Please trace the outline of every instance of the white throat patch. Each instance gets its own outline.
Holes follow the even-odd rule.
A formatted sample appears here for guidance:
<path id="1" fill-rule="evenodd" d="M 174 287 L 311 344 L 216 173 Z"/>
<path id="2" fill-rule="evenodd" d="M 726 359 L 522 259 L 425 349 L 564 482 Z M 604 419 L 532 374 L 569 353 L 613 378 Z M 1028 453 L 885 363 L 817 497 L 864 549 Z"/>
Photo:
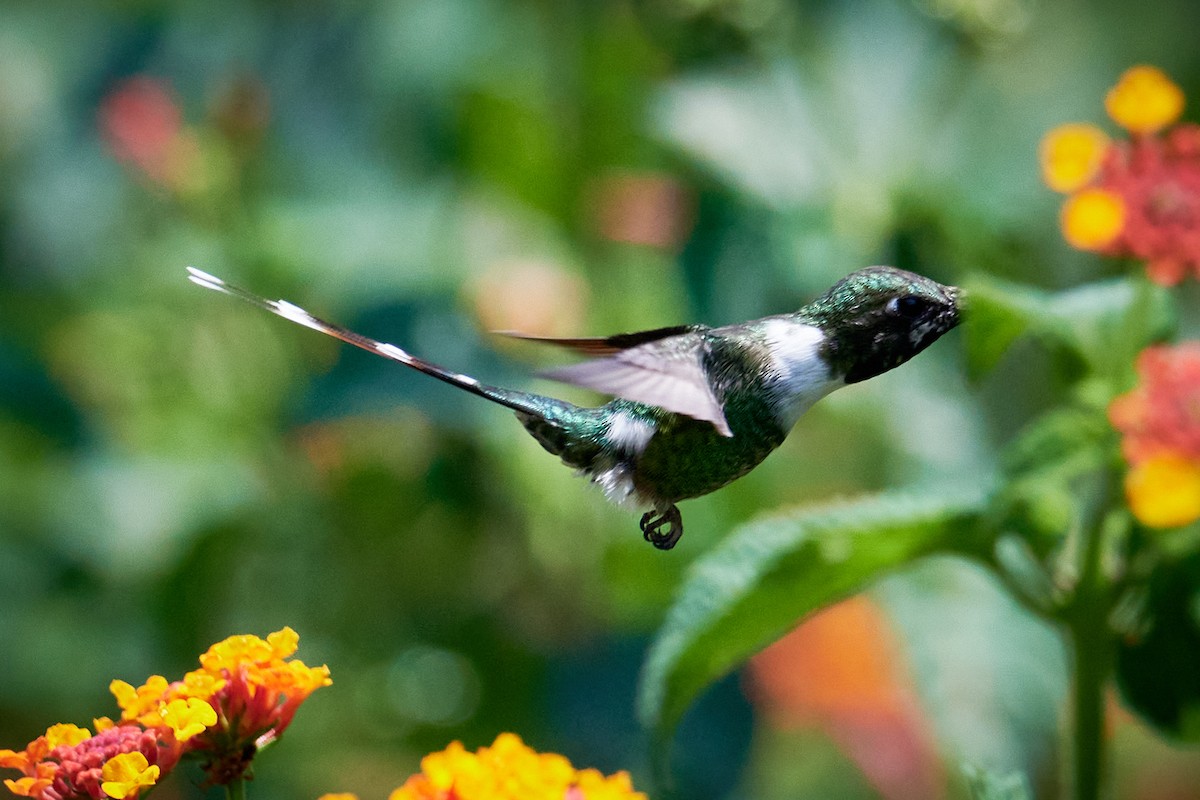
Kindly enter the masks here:
<path id="1" fill-rule="evenodd" d="M 778 377 L 771 387 L 774 395 L 777 419 L 785 431 L 790 430 L 801 415 L 817 401 L 845 383 L 832 377 L 828 367 L 820 357 L 819 350 L 825 339 L 824 333 L 817 327 L 781 318 L 767 320 L 764 329 L 774 370 Z"/>

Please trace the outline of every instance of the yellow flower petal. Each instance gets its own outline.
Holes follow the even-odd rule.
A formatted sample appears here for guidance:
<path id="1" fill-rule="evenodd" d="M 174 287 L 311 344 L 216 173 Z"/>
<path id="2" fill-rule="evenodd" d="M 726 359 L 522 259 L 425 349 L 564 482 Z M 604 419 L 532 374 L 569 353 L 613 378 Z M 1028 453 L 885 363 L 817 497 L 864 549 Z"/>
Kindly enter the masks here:
<path id="1" fill-rule="evenodd" d="M 154 785 L 158 779 L 160 771 L 158 765 L 149 765 L 145 756 L 140 752 L 135 751 L 117 755 L 107 761 L 103 766 L 101 775 L 102 779 L 101 789 L 110 797 L 120 800 L 133 796 L 142 788 Z"/>
<path id="2" fill-rule="evenodd" d="M 1088 124 L 1072 123 L 1056 127 L 1044 136 L 1039 146 L 1039 157 L 1043 179 L 1048 187 L 1058 192 L 1069 193 L 1083 187 L 1098 171 L 1109 143 L 1107 135 L 1096 126 Z"/>
<path id="3" fill-rule="evenodd" d="M 1068 198 L 1062 207 L 1060 219 L 1064 237 L 1074 248 L 1091 251 L 1099 250 L 1112 243 L 1121 232 L 1125 219 L 1125 206 L 1121 197 L 1115 193 L 1104 189 L 1088 188 L 1075 193 Z"/>
<path id="4" fill-rule="evenodd" d="M 1200 519 L 1200 463 L 1172 454 L 1152 457 L 1132 468 L 1126 479 L 1126 495 L 1135 517 L 1146 526 L 1156 528 L 1171 528 L 1183 526 Z"/>
<path id="5" fill-rule="evenodd" d="M 320 796 L 317 800 L 359 800 L 358 796 L 352 793 L 327 793 Z"/>
<path id="6" fill-rule="evenodd" d="M 1182 90 L 1159 69 L 1149 66 L 1135 66 L 1125 72 L 1106 96 L 1105 105 L 1109 114 L 1115 122 L 1133 133 L 1153 133 L 1178 119 L 1184 107 L 1184 96 Z"/>
<path id="7" fill-rule="evenodd" d="M 183 742 L 202 732 L 217 722 L 217 715 L 210 703 L 198 698 L 180 699 L 171 700 L 159 711 L 163 723 L 171 728 L 177 741 Z"/>
<path id="8" fill-rule="evenodd" d="M 52 749 L 61 745 L 73 746 L 90 738 L 92 734 L 88 729 L 72 724 L 63 724 L 52 725 L 45 733 L 48 747 Z"/>

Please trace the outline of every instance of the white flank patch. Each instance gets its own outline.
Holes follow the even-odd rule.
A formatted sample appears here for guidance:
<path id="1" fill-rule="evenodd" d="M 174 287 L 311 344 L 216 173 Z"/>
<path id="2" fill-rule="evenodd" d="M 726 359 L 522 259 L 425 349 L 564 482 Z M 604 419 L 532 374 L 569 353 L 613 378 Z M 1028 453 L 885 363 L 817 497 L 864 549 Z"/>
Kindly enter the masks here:
<path id="1" fill-rule="evenodd" d="M 627 465 L 617 464 L 593 473 L 592 479 L 602 490 L 608 500 L 619 506 L 629 508 L 641 508 L 646 505 L 635 494 L 631 471 Z"/>
<path id="2" fill-rule="evenodd" d="M 619 413 L 610 418 L 607 434 L 608 440 L 619 450 L 634 455 L 640 455 L 656 432 L 655 426 L 647 422 L 638 419 L 626 413 Z"/>
<path id="3" fill-rule="evenodd" d="M 319 331 L 324 332 L 324 328 L 305 310 L 283 299 L 274 301 L 268 301 L 278 315 L 303 326 Z"/>
<path id="4" fill-rule="evenodd" d="M 819 328 L 781 318 L 766 321 L 764 328 L 771 352 L 772 365 L 779 377 L 773 388 L 777 406 L 777 419 L 784 430 L 790 430 L 801 415 L 817 401 L 844 383 L 840 380 L 832 379 L 828 368 L 819 355 L 819 349 L 826 337 Z"/>

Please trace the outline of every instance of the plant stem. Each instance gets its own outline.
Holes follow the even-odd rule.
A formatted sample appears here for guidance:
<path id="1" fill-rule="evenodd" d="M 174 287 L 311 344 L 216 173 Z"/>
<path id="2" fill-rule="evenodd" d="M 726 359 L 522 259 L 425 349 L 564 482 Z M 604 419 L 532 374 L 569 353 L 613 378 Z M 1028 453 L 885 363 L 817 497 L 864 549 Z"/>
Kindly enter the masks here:
<path id="1" fill-rule="evenodd" d="M 1100 480 L 1082 531 L 1079 578 L 1073 599 L 1068 609 L 1067 625 L 1073 653 L 1073 694 L 1071 731 L 1073 738 L 1073 800 L 1100 800 L 1107 767 L 1107 753 L 1105 707 L 1105 690 L 1112 666 L 1113 638 L 1109 623 L 1113 595 L 1103 568 L 1103 522 L 1113 488 L 1111 475 L 1105 475 Z"/>
<path id="2" fill-rule="evenodd" d="M 1098 620 L 1099 624 L 1090 624 L 1082 619 L 1076 620 L 1071 629 L 1074 658 L 1072 720 L 1073 746 L 1073 797 L 1077 800 L 1098 800 L 1101 796 L 1102 779 L 1107 771 L 1105 704 L 1105 687 L 1109 673 L 1110 657 L 1105 615 Z"/>
<path id="3" fill-rule="evenodd" d="M 245 800 L 246 795 L 245 790 L 245 779 L 239 778 L 226 785 L 226 790 L 227 800 Z"/>

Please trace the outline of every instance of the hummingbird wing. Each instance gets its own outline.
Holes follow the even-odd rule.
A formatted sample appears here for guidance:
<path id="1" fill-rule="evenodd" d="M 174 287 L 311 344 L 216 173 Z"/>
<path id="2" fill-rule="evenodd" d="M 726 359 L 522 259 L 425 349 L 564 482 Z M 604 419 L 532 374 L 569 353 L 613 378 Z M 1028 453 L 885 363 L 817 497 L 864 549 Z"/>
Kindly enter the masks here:
<path id="1" fill-rule="evenodd" d="M 502 331 L 496 332 L 506 337 L 552 345 L 593 356 L 608 356 L 640 345 L 670 337 L 704 330 L 703 326 L 691 325 L 679 325 L 632 333 L 619 334 L 606 337 L 584 338 L 561 338 L 537 336 L 511 331 Z"/>
<path id="2" fill-rule="evenodd" d="M 661 408 L 712 423 L 723 436 L 732 436 L 721 404 L 713 392 L 702 362 L 706 343 L 704 335 L 708 328 L 693 325 L 672 327 L 595 339 L 559 339 L 517 335 L 518 338 L 547 343 L 598 357 L 581 363 L 541 372 L 544 377 Z"/>

